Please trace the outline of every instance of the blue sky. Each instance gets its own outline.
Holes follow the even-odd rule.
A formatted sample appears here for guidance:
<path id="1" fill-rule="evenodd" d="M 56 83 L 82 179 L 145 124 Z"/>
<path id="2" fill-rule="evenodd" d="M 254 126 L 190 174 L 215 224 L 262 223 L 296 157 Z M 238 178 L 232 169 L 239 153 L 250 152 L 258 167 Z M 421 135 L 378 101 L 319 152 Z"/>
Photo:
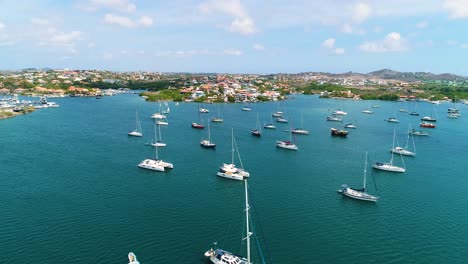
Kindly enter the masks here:
<path id="1" fill-rule="evenodd" d="M 468 0 L 395 0 L 391 1 L 375 0 L 332 0 L 326 1 L 284 0 L 177 0 L 167 1 L 145 0 L 31 0 L 25 1 L 0 0 L 0 69 L 18 69 L 30 67 L 40 67 L 126 71 L 142 70 L 168 72 L 276 73 L 281 72 L 292 73 L 310 71 L 343 72 L 349 71 L 364 72 L 387 68 L 403 71 L 430 71 L 436 73 L 452 73 L 468 75 L 467 59 L 468 51 Z"/>

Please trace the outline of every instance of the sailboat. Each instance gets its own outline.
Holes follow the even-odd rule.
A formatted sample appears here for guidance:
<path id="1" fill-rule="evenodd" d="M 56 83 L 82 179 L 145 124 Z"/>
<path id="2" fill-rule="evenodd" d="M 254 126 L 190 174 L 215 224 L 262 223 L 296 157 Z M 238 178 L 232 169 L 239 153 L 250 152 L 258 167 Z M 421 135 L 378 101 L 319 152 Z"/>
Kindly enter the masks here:
<path id="1" fill-rule="evenodd" d="M 216 117 L 213 117 L 211 121 L 214 122 L 223 122 L 223 120 L 220 114 L 220 109 L 219 105 L 220 105 L 218 102 L 218 112 Z"/>
<path id="2" fill-rule="evenodd" d="M 222 165 L 217 173 L 217 176 L 223 177 L 236 180 L 244 180 L 244 179 L 249 177 L 250 176 L 249 172 L 245 171 L 243 168 L 242 162 L 240 156 L 234 136 L 233 132 L 233 128 L 231 132 L 232 136 L 231 164 L 227 164 L 223 163 L 223 167 Z M 235 164 L 234 163 L 234 153 L 237 152 L 239 161 L 241 166 L 241 168 L 237 168 Z"/>
<path id="3" fill-rule="evenodd" d="M 292 135 L 293 135 L 290 131 L 290 139 L 288 140 L 278 140 L 276 141 L 276 145 L 277 147 L 286 149 L 291 150 L 298 150 L 298 148 L 296 144 L 292 142 Z M 292 129 L 291 130 L 292 132 Z"/>
<path id="4" fill-rule="evenodd" d="M 155 113 L 150 117 L 153 119 L 160 119 L 158 120 L 166 119 L 166 116 L 162 114 L 161 105 L 160 101 L 159 103 L 159 111 Z"/>
<path id="5" fill-rule="evenodd" d="M 386 121 L 390 123 L 399 123 L 399 121 L 395 116 L 396 116 L 396 110 L 395 112 L 394 117 L 389 117 L 389 118 L 384 121 Z"/>
<path id="6" fill-rule="evenodd" d="M 403 147 L 398 146 L 391 149 L 390 151 L 396 154 L 398 154 L 408 156 L 414 156 L 416 155 L 416 151 L 415 144 L 413 136 L 409 133 L 407 139 L 406 145 L 407 146 Z M 410 137 L 411 137 L 413 145 L 413 151 L 410 151 L 408 147 Z M 397 139 L 397 143 L 398 145 L 398 141 Z"/>
<path id="7" fill-rule="evenodd" d="M 399 112 L 408 112 L 406 100 L 404 100 L 403 103 L 404 103 L 404 107 L 401 107 L 399 110 Z"/>
<path id="8" fill-rule="evenodd" d="M 158 147 L 155 147 L 155 158 L 153 159 L 146 159 L 139 163 L 138 166 L 139 167 L 145 169 L 157 171 L 165 171 L 166 168 L 170 168 L 171 169 L 173 168 L 173 164 L 159 159 L 158 156 Z"/>
<path id="9" fill-rule="evenodd" d="M 166 101 L 164 104 L 165 109 L 162 111 L 162 114 L 169 114 L 170 113 L 170 109 L 168 104 Z"/>
<path id="10" fill-rule="evenodd" d="M 138 112 L 136 112 L 136 126 L 135 130 L 129 132 L 128 135 L 131 136 L 141 137 L 143 136 L 142 131 L 141 125 L 139 117 Z"/>
<path id="11" fill-rule="evenodd" d="M 389 163 L 380 162 L 376 162 L 371 166 L 375 169 L 387 171 L 391 172 L 395 172 L 404 173 L 406 169 L 402 167 L 400 167 L 393 165 L 393 157 L 394 153 L 392 151 L 391 153 L 391 158 Z M 392 148 L 393 150 L 395 143 L 395 131 L 394 129 L 394 134 Z M 400 156 L 402 160 L 403 166 L 404 164 L 404 162 L 403 157 L 400 153 Z"/>
<path id="12" fill-rule="evenodd" d="M 257 115 L 256 128 L 251 130 L 251 134 L 254 136 L 260 137 L 261 135 L 261 129 L 259 119 L 258 112 Z"/>
<path id="13" fill-rule="evenodd" d="M 370 111 L 371 106 L 370 108 L 370 102 L 368 102 L 368 106 L 367 109 L 363 110 L 362 113 L 367 114 L 373 114 L 374 113 L 371 109 Z"/>
<path id="14" fill-rule="evenodd" d="M 457 108 L 456 102 L 456 98 L 453 99 L 454 105 L 452 108 L 448 108 L 448 112 L 447 117 L 450 118 L 456 119 L 460 117 L 461 116 L 460 109 L 461 108 Z"/>
<path id="15" fill-rule="evenodd" d="M 207 148 L 213 148 L 213 150 L 216 146 L 216 144 L 211 141 L 210 129 L 210 125 L 208 122 L 208 137 L 207 141 L 206 139 L 201 141 L 200 144 L 202 147 Z"/>
<path id="16" fill-rule="evenodd" d="M 421 118 L 421 121 L 430 122 L 436 122 L 437 120 L 437 119 L 431 116 L 425 116 Z M 435 108 L 433 104 L 433 110 L 436 114 L 437 116 L 437 111 L 436 113 Z"/>
<path id="17" fill-rule="evenodd" d="M 249 217 L 250 208 L 248 200 L 248 187 L 247 180 L 244 180 L 245 192 L 245 203 L 246 225 L 246 237 L 243 239 L 247 241 L 246 242 L 247 258 L 237 255 L 223 249 L 216 249 L 210 248 L 210 250 L 206 251 L 204 255 L 209 258 L 212 263 L 217 264 L 251 264 L 250 247 L 250 237 L 253 233 L 250 231 L 249 227 L 250 215 Z"/>
<path id="18" fill-rule="evenodd" d="M 366 193 L 366 185 L 367 167 L 368 165 L 367 160 L 367 153 L 366 151 L 365 159 L 365 163 L 363 176 L 364 176 L 363 188 L 361 189 L 350 188 L 347 184 L 343 184 L 339 190 L 337 191 L 340 193 L 348 197 L 355 199 L 366 201 L 376 202 L 378 199 L 378 197 Z"/>
<path id="19" fill-rule="evenodd" d="M 300 128 L 296 128 L 291 130 L 291 133 L 296 134 L 305 135 L 309 135 L 309 131 L 308 131 L 303 128 L 304 126 L 303 127 L 304 123 L 303 112 L 302 110 L 301 121 L 301 126 Z"/>
<path id="20" fill-rule="evenodd" d="M 276 127 L 273 123 L 273 122 L 269 122 L 271 123 L 265 123 L 264 126 L 265 129 L 276 129 Z M 272 120 L 273 121 L 273 117 Z"/>
<path id="21" fill-rule="evenodd" d="M 161 129 L 161 127 L 159 126 L 157 126 L 158 128 L 158 137 L 156 137 L 156 125 L 154 127 L 154 133 L 155 135 L 154 142 L 150 144 L 155 147 L 165 147 L 166 145 L 166 143 L 162 142 Z"/>
<path id="22" fill-rule="evenodd" d="M 417 102 L 415 102 L 415 104 L 414 111 L 409 112 L 409 115 L 418 116 L 419 116 L 419 113 L 417 111 Z"/>
<path id="23" fill-rule="evenodd" d="M 191 126 L 193 127 L 191 128 L 200 129 L 204 129 L 203 120 L 201 117 L 202 122 L 201 123 L 193 122 L 192 122 Z M 200 121 L 200 106 L 199 109 L 198 114 L 198 118 Z"/>
<path id="24" fill-rule="evenodd" d="M 209 110 L 203 106 L 201 108 L 199 105 L 199 113 L 209 113 Z"/>

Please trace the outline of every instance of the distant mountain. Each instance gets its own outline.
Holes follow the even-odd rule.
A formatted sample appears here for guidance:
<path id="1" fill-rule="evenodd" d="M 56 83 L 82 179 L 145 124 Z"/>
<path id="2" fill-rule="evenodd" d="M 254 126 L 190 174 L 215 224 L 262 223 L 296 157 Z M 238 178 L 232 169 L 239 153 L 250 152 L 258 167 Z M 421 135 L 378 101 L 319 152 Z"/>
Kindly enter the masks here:
<path id="1" fill-rule="evenodd" d="M 462 76 L 448 73 L 440 74 L 435 74 L 428 72 L 400 72 L 389 69 L 384 69 L 376 71 L 370 72 L 366 74 L 368 77 L 384 79 L 393 79 L 405 81 L 419 81 L 440 80 L 466 80 L 467 78 Z"/>

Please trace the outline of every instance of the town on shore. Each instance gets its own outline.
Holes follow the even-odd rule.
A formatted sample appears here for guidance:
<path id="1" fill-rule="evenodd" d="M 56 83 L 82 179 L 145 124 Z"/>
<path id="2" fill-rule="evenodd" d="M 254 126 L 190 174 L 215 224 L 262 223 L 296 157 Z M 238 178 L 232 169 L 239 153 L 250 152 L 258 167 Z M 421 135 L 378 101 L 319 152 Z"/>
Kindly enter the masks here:
<path id="1" fill-rule="evenodd" d="M 3 95 L 0 106 L 0 118 L 13 116 L 17 113 L 25 113 L 34 111 L 34 104 L 28 102 L 12 103 L 17 101 L 12 97 L 6 96 L 27 96 L 49 98 L 53 97 L 78 96 L 86 96 L 99 97 L 121 93 L 141 91 L 140 95 L 145 97 L 147 101 L 169 100 L 180 101 L 211 102 L 256 102 L 284 100 L 289 94 L 319 94 L 324 98 L 332 98 L 392 100 L 418 99 L 434 101 L 455 101 L 459 100 L 466 103 L 468 98 L 468 78 L 451 74 L 435 74 L 423 72 L 409 73 L 392 71 L 387 69 L 364 74 L 351 72 L 339 74 L 316 72 L 311 72 L 292 74 L 279 73 L 275 74 L 227 74 L 205 73 L 167 73 L 140 71 L 134 72 L 117 72 L 98 70 L 42 69 L 32 69 L 0 71 L 0 99 Z"/>

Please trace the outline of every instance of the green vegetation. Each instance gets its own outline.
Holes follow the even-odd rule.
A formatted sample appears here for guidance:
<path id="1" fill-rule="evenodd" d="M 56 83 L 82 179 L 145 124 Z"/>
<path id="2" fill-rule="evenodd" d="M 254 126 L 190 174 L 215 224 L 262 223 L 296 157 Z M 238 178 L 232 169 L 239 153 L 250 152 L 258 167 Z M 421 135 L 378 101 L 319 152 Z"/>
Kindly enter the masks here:
<path id="1" fill-rule="evenodd" d="M 0 119 L 6 118 L 14 116 L 14 113 L 9 111 L 0 111 Z"/>
<path id="2" fill-rule="evenodd" d="M 32 106 L 26 106 L 22 108 L 22 112 L 25 113 L 30 113 L 35 111 L 35 108 Z"/>
<path id="3" fill-rule="evenodd" d="M 447 84 L 430 83 L 426 83 L 421 85 L 416 88 L 425 92 L 422 94 L 426 98 L 431 98 L 431 100 L 439 100 L 443 98 L 443 97 L 447 97 L 451 99 L 468 99 L 468 86 L 455 86 Z"/>
<path id="4" fill-rule="evenodd" d="M 157 101 L 161 100 L 165 101 L 168 100 L 179 101 L 183 101 L 184 99 L 184 95 L 180 94 L 179 90 L 163 90 L 159 92 L 146 92 L 140 93 L 140 96 L 147 96 L 146 101 Z"/>
<path id="5" fill-rule="evenodd" d="M 316 82 L 312 82 L 307 85 L 302 87 L 298 87 L 297 86 L 296 91 L 301 92 L 303 92 L 303 94 L 311 94 L 318 93 L 324 91 L 346 91 L 350 89 L 339 85 L 332 84 L 326 83 L 320 84 Z"/>
<path id="6" fill-rule="evenodd" d="M 366 100 L 379 100 L 392 101 L 396 101 L 400 98 L 399 95 L 392 93 L 381 94 L 379 93 L 368 93 L 366 94 L 362 94 L 360 95 L 361 99 Z"/>

